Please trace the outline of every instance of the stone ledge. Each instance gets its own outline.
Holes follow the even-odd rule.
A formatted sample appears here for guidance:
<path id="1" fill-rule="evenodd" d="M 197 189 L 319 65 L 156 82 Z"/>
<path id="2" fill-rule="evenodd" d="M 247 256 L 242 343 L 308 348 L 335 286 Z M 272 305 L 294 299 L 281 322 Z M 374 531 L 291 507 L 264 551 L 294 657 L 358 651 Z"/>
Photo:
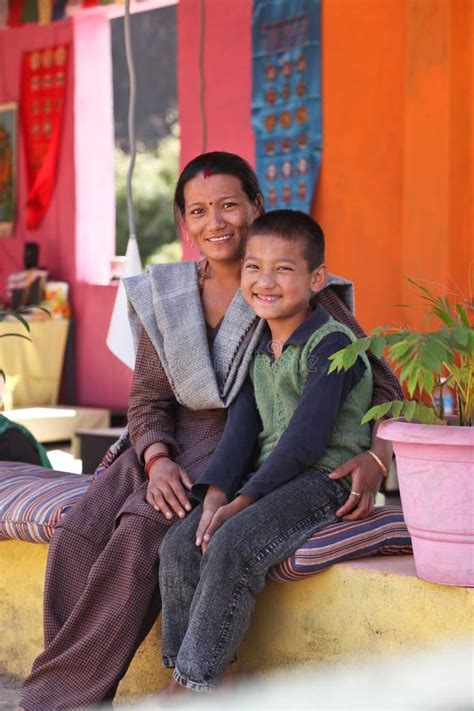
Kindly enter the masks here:
<path id="1" fill-rule="evenodd" d="M 474 633 L 474 589 L 443 586 L 419 580 L 416 576 L 411 555 L 365 559 L 336 565 L 327 571 L 300 581 L 288 583 L 270 582 L 258 600 L 252 625 L 240 649 L 236 671 L 243 674 L 260 672 L 298 665 L 306 666 L 360 659 L 370 655 L 387 655 L 395 651 L 416 647 L 426 648 Z M 47 546 L 16 541 L 0 541 L 0 624 L 3 632 L 0 638 L 0 664 L 9 673 L 25 676 L 42 645 L 42 595 Z M 169 677 L 169 671 L 161 669 L 158 621 L 139 650 L 119 689 L 118 700 L 139 698 L 161 687 Z"/>

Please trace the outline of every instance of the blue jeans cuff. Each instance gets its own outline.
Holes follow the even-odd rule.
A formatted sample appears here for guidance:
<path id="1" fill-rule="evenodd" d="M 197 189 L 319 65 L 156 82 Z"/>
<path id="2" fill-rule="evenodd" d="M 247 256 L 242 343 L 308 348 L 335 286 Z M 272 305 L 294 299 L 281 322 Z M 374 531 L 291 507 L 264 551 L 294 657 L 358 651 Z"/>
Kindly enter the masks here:
<path id="1" fill-rule="evenodd" d="M 197 682 L 189 679 L 180 672 L 176 666 L 173 673 L 174 679 L 182 686 L 193 691 L 204 693 L 208 692 L 217 687 L 213 685 L 205 682 Z"/>
<path id="2" fill-rule="evenodd" d="M 176 659 L 175 657 L 171 657 L 163 656 L 162 658 L 163 666 L 166 668 L 174 668 L 176 663 Z"/>

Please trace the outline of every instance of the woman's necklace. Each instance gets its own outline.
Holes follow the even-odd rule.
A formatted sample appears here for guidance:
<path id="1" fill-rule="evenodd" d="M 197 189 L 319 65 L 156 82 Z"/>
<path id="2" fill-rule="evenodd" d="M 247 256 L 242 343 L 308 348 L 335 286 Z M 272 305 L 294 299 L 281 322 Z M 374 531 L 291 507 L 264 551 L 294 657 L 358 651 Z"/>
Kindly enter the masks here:
<path id="1" fill-rule="evenodd" d="M 199 288 L 202 292 L 204 285 L 205 280 L 209 277 L 208 269 L 209 265 L 207 258 L 198 264 L 198 282 Z"/>

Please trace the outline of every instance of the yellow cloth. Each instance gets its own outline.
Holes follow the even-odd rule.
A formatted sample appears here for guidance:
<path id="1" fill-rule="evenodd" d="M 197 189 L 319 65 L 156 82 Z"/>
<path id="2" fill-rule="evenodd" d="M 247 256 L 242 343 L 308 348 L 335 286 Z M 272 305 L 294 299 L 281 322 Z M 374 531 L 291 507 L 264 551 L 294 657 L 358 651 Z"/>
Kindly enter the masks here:
<path id="1" fill-rule="evenodd" d="M 52 22 L 53 4 L 52 0 L 37 0 L 38 18 L 39 24 L 48 24 Z"/>
<path id="2" fill-rule="evenodd" d="M 31 342 L 16 337 L 2 338 L 5 333 L 18 333 L 26 336 L 26 331 L 20 323 L 10 322 L 0 322 L 0 367 L 5 373 L 7 377 L 6 387 L 3 395 L 5 407 L 31 407 L 37 405 L 53 405 L 57 403 L 69 324 L 67 320 L 30 321 L 31 331 L 29 335 Z"/>

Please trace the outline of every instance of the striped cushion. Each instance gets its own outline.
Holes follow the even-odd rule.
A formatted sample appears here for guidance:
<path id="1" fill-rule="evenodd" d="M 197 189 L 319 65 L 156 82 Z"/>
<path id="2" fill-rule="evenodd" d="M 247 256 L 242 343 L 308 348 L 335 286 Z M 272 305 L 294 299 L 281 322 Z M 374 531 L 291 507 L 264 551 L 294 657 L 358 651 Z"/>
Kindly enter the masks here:
<path id="1" fill-rule="evenodd" d="M 300 579 L 322 571 L 339 562 L 378 554 L 391 555 L 412 553 L 411 540 L 403 516 L 401 507 L 395 506 L 377 507 L 373 515 L 363 520 L 352 522 L 338 522 L 320 531 L 307 540 L 291 557 L 274 567 L 269 574 L 269 578 L 276 581 L 288 581 Z"/>
<path id="2" fill-rule="evenodd" d="M 0 462 L 0 539 L 14 538 L 31 542 L 48 542 L 51 538 L 55 527 L 64 513 L 80 498 L 90 485 L 93 476 L 81 475 L 55 472 L 45 468 L 28 464 L 8 462 Z"/>
<path id="3" fill-rule="evenodd" d="M 60 473 L 32 465 L 0 461 L 0 538 L 15 538 L 32 542 L 48 542 L 51 538 L 55 527 L 63 515 L 82 495 L 90 485 L 93 476 Z M 336 563 L 351 559 L 378 554 L 392 555 L 402 553 L 411 553 L 411 541 L 399 506 L 378 507 L 371 517 L 358 522 L 338 522 L 315 534 L 292 556 L 273 568 L 268 575 L 271 580 L 290 581 L 318 573 Z"/>

